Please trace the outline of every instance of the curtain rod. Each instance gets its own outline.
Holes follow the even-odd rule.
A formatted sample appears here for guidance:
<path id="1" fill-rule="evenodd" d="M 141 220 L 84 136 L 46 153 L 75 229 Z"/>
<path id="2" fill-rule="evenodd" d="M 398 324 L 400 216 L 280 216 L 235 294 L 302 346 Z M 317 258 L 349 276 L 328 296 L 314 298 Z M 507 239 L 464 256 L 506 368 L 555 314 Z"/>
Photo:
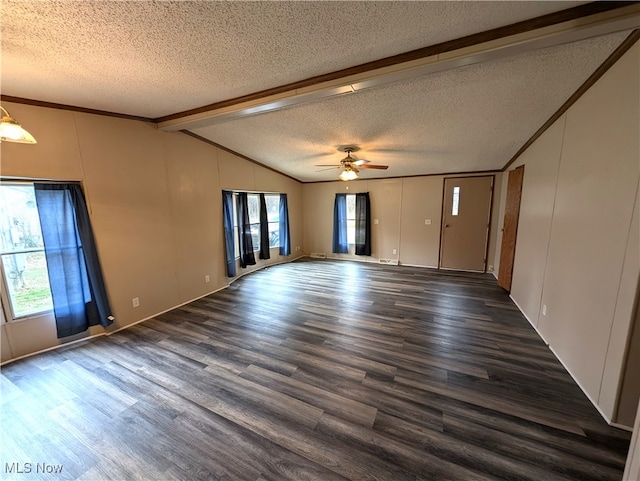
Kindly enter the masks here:
<path id="1" fill-rule="evenodd" d="M 0 176 L 0 182 L 25 183 L 32 183 L 36 182 L 41 183 L 73 183 L 82 184 L 82 180 L 73 180 L 59 179 L 51 180 L 53 179 L 30 178 L 17 177 L 5 176 Z"/>
<path id="2" fill-rule="evenodd" d="M 259 194 L 261 193 L 269 195 L 278 195 L 282 193 L 287 193 L 285 192 L 278 192 L 258 191 L 239 190 L 229 189 L 221 189 L 224 191 L 235 193 Z"/>

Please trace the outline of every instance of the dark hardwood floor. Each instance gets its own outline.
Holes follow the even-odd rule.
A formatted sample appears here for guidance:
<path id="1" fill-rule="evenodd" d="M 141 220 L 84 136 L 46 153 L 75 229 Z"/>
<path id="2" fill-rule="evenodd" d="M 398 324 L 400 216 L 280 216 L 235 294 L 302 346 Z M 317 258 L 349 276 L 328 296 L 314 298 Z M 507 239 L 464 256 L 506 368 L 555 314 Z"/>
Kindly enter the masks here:
<path id="1" fill-rule="evenodd" d="M 491 276 L 349 262 L 304 260 L 265 269 L 240 279 L 229 288 L 121 332 L 5 365 L 0 376 L 2 389 L 0 479 L 33 480 L 199 480 L 296 481 L 367 480 L 402 481 L 457 480 L 604 481 L 621 479 L 630 433 L 609 427 Z"/>

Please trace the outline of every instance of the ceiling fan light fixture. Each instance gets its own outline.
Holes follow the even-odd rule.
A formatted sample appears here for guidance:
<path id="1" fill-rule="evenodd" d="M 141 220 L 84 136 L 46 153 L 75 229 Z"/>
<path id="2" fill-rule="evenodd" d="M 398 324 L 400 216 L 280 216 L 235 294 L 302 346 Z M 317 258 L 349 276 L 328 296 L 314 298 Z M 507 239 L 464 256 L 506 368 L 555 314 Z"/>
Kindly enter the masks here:
<path id="1" fill-rule="evenodd" d="M 340 180 L 344 181 L 348 181 L 357 179 L 359 176 L 357 172 L 349 166 L 346 166 L 344 171 L 339 175 Z"/>
<path id="2" fill-rule="evenodd" d="M 30 144 L 35 144 L 37 143 L 36 139 L 17 122 L 3 107 L 0 107 L 2 113 L 2 117 L 0 120 L 0 143 L 5 141 L 10 142 Z"/>

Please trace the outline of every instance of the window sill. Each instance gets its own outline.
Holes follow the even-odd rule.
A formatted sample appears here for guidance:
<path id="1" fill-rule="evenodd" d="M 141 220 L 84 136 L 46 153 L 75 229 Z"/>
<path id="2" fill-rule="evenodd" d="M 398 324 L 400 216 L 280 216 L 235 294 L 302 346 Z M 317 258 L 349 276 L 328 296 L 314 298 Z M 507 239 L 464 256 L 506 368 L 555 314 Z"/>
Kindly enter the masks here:
<path id="1" fill-rule="evenodd" d="M 6 320 L 5 323 L 10 324 L 26 321 L 39 318 L 46 317 L 53 317 L 54 313 L 53 308 L 52 310 L 42 311 L 37 313 L 31 314 L 14 319 Z"/>

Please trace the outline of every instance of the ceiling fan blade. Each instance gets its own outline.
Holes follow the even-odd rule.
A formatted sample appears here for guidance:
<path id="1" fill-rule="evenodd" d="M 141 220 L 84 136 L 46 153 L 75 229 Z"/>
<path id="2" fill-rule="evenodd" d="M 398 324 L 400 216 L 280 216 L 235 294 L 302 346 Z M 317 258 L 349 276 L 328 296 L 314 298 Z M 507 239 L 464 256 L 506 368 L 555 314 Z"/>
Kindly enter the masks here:
<path id="1" fill-rule="evenodd" d="M 377 169 L 384 170 L 388 169 L 388 166 L 384 165 L 370 165 L 364 164 L 366 165 L 360 165 L 359 168 L 364 169 Z"/>
<path id="2" fill-rule="evenodd" d="M 364 164 L 366 164 L 370 162 L 369 160 L 361 159 L 352 163 L 353 165 L 360 166 Z"/>
<path id="3" fill-rule="evenodd" d="M 325 157 L 329 156 L 334 155 L 334 152 L 328 152 L 326 153 L 316 153 L 300 156 L 299 155 L 299 160 L 306 160 L 321 157 Z"/>

